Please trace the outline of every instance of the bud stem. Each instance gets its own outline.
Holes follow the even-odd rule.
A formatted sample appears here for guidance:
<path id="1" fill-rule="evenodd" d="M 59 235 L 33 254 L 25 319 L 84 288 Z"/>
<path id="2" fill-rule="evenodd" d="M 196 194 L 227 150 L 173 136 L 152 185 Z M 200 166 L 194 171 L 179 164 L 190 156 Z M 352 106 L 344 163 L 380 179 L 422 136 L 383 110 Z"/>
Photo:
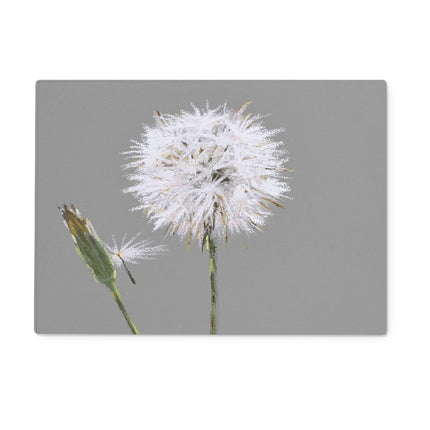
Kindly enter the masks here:
<path id="1" fill-rule="evenodd" d="M 113 296 L 119 308 L 123 314 L 132 333 L 135 334 L 139 334 L 139 332 L 129 316 L 122 301 L 119 291 L 116 286 L 115 282 L 113 282 L 106 286 L 111 289 L 112 296 Z"/>

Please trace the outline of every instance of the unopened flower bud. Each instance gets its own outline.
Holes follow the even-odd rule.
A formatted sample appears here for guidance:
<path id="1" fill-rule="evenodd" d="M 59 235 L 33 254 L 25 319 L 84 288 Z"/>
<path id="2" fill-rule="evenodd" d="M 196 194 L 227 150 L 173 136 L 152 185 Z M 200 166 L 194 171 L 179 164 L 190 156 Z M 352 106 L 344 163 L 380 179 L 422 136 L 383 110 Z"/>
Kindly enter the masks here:
<path id="1" fill-rule="evenodd" d="M 70 233 L 75 244 L 77 252 L 81 257 L 94 276 L 95 280 L 111 288 L 115 280 L 116 272 L 111 257 L 88 219 L 84 218 L 72 204 L 69 208 L 65 205 L 61 208 L 59 208 L 64 219 L 64 222 Z"/>

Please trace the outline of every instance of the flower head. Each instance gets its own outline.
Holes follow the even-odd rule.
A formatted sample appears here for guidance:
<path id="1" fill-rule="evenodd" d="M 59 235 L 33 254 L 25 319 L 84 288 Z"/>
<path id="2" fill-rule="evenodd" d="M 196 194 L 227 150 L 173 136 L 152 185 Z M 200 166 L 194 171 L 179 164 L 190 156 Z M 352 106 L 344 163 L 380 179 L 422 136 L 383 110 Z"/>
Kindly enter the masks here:
<path id="1" fill-rule="evenodd" d="M 281 206 L 280 201 L 290 190 L 284 179 L 286 152 L 281 149 L 282 142 L 273 139 L 282 129 L 268 130 L 262 125 L 262 115 L 244 115 L 248 102 L 235 111 L 228 108 L 225 104 L 215 109 L 200 110 L 193 106 L 193 112 L 182 111 L 174 115 L 164 115 L 157 111 L 154 115 L 155 126 L 145 126 L 141 142 L 133 142 L 131 150 L 126 153 L 131 160 L 125 167 L 135 169 L 129 177 L 135 184 L 124 191 L 134 194 L 141 204 L 136 209 L 142 209 L 154 223 L 154 229 L 167 228 L 167 234 L 177 234 L 182 237 L 188 236 L 188 244 L 192 237 L 202 240 L 207 236 L 227 238 L 228 233 L 251 232 L 261 229 L 270 213 L 270 205 Z"/>

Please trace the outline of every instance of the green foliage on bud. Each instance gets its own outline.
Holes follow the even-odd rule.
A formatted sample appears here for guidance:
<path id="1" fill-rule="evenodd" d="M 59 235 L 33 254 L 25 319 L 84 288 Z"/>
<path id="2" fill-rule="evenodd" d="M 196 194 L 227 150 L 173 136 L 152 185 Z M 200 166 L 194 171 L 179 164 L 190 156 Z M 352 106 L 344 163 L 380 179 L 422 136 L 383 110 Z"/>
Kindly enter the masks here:
<path id="1" fill-rule="evenodd" d="M 110 256 L 102 242 L 88 219 L 82 217 L 78 210 L 72 204 L 69 208 L 65 205 L 61 208 L 59 208 L 64 219 L 65 224 L 69 231 L 76 246 L 76 250 L 92 273 L 95 280 L 105 285 L 111 289 L 116 277 L 116 272 Z"/>

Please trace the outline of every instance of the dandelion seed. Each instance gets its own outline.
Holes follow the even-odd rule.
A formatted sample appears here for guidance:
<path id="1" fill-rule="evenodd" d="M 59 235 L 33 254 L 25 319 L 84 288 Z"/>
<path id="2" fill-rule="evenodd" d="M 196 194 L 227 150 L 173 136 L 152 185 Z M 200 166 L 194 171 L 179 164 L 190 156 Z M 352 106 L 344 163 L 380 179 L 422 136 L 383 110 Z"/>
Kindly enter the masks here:
<path id="1" fill-rule="evenodd" d="M 153 242 L 149 240 L 137 240 L 141 234 L 139 233 L 126 242 L 126 236 L 125 234 L 119 246 L 114 236 L 112 236 L 112 246 L 106 243 L 105 245 L 109 252 L 113 262 L 116 267 L 124 267 L 132 283 L 136 284 L 135 280 L 126 264 L 138 264 L 140 260 L 150 260 L 161 254 L 167 253 L 167 245 L 149 246 Z"/>

